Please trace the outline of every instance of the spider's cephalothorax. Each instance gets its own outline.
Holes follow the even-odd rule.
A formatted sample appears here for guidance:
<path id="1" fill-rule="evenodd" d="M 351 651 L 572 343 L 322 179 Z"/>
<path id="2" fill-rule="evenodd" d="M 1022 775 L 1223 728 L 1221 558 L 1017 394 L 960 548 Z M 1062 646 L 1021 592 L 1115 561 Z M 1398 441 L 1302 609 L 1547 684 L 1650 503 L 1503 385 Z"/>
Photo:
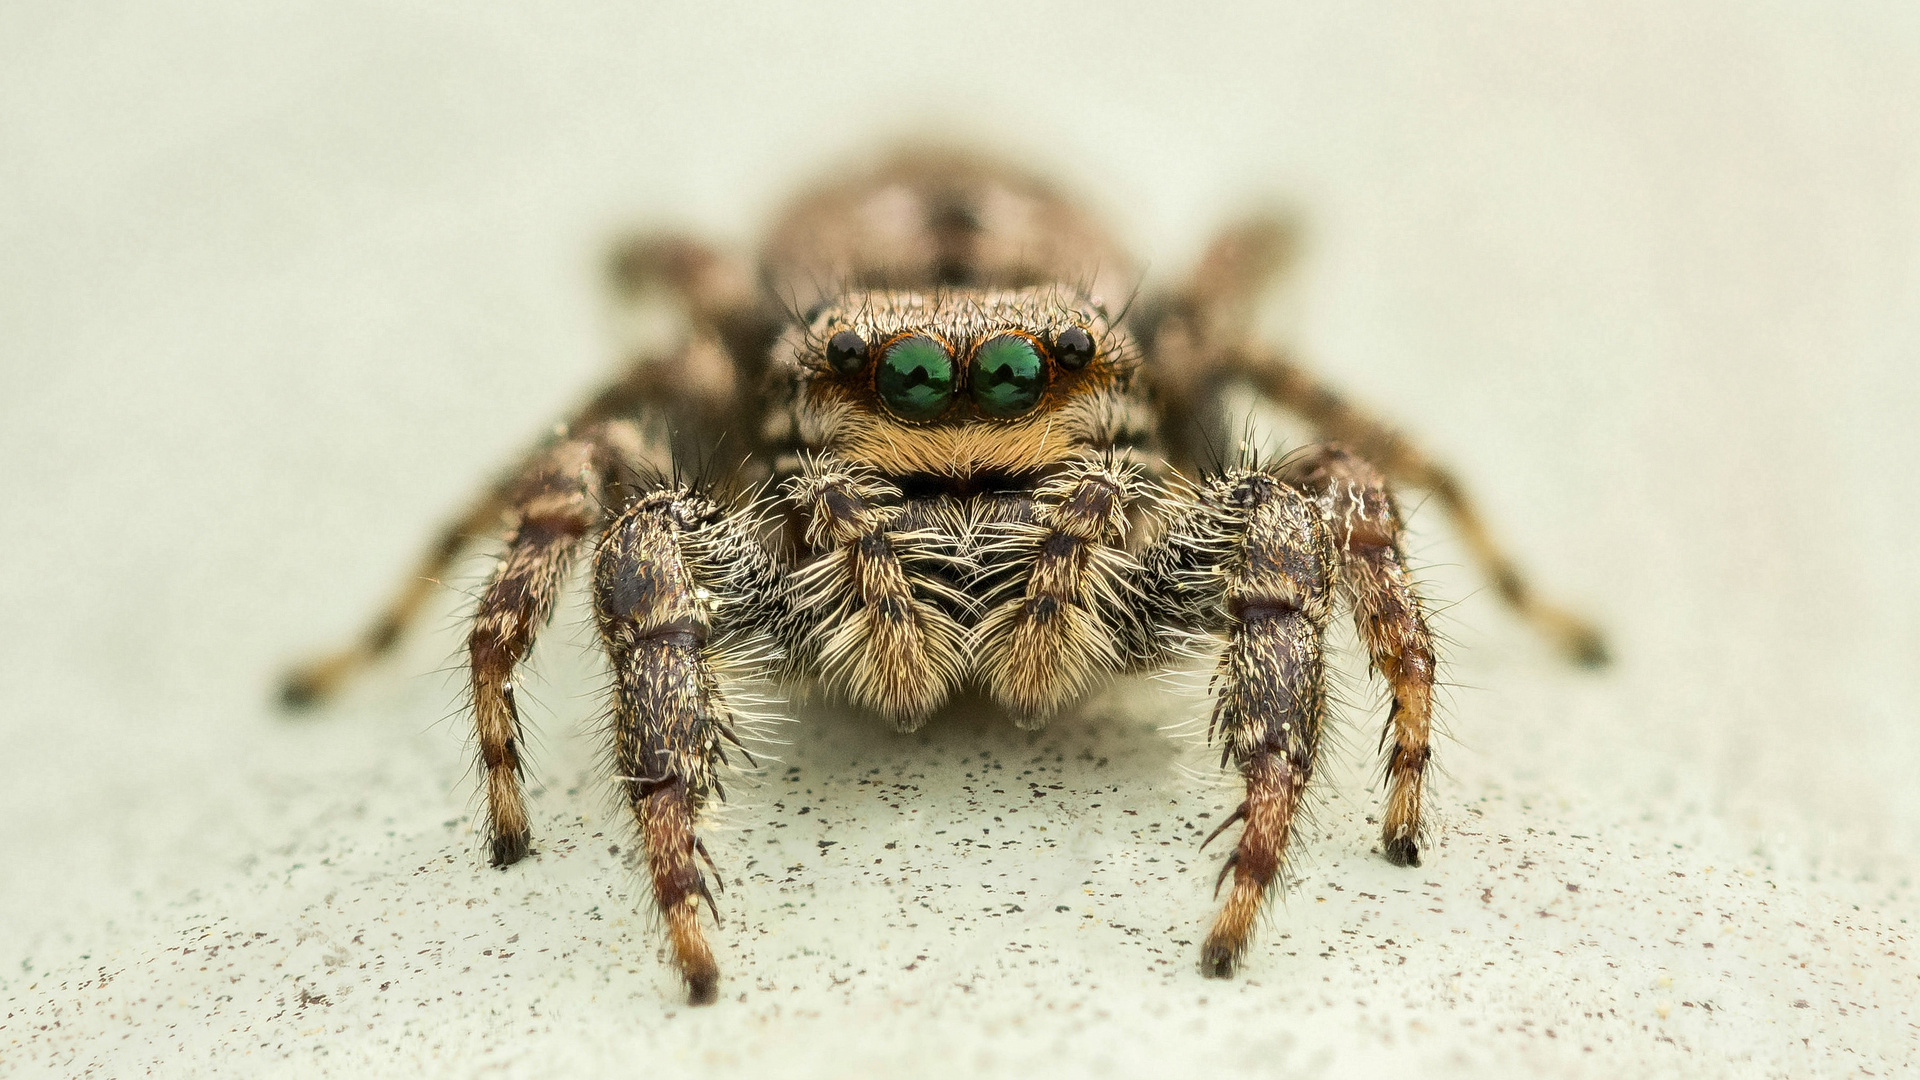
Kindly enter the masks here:
<path id="1" fill-rule="evenodd" d="M 685 237 L 650 237 L 620 247 L 613 272 L 623 299 L 666 291 L 683 305 L 687 331 L 676 348 L 643 354 L 445 532 L 410 583 L 354 647 L 297 670 L 286 685 L 290 704 L 314 702 L 394 642 L 471 535 L 504 531 L 507 548 L 474 613 L 467 647 L 493 862 L 510 865 L 529 851 L 513 679 L 576 556 L 593 545 L 594 614 L 613 670 L 612 753 L 641 832 L 656 900 L 694 1001 L 713 1000 L 718 972 L 700 923 L 700 902 L 711 902 L 695 825 L 735 731 L 719 673 L 744 657 L 766 657 L 782 680 L 813 682 L 910 730 L 962 688 L 981 690 L 1030 727 L 1110 675 L 1161 667 L 1196 638 L 1218 646 L 1211 730 L 1245 781 L 1246 799 L 1224 825 L 1244 824 L 1220 874 L 1232 887 L 1201 953 L 1207 975 L 1231 974 L 1265 895 L 1279 878 L 1291 828 L 1314 766 L 1323 721 L 1322 635 L 1337 605 L 1349 609 L 1374 669 L 1391 688 L 1383 852 L 1395 864 L 1417 864 L 1435 661 L 1422 604 L 1408 572 L 1390 480 L 1430 491 L 1447 510 L 1504 597 L 1583 662 L 1604 656 L 1591 628 L 1535 598 L 1484 528 L 1456 481 L 1407 442 L 1250 337 L 1250 310 L 1288 251 L 1288 230 L 1265 218 L 1228 228 L 1185 281 L 1120 310 L 1107 303 L 1136 282 L 1128 260 L 1085 214 L 1035 178 L 972 157 L 915 151 L 800 200 L 774 229 L 758 271 Z M 1226 442 L 1220 397 L 1237 382 L 1296 412 L 1331 441 L 1281 459 L 1205 467 L 1199 448 Z M 749 481 L 761 499 L 682 481 L 673 464 L 691 457 Z"/>

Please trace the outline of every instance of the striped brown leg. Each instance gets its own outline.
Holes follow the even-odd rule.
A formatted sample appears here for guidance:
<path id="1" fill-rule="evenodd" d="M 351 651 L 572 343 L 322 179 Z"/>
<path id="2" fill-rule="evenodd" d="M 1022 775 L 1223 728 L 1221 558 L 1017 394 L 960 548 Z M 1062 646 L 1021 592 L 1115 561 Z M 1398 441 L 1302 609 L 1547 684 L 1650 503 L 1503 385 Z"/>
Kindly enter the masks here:
<path id="1" fill-rule="evenodd" d="M 468 639 L 474 718 L 487 795 L 487 823 L 493 865 L 510 865 L 527 854 L 530 834 L 522 790 L 521 725 L 514 698 L 513 675 L 549 614 L 582 541 L 603 521 L 603 502 L 608 479 L 627 474 L 641 452 L 640 436 L 630 424 L 616 422 L 589 428 L 550 447 L 512 490 L 507 502 L 512 523 L 505 552 L 478 605 Z"/>
<path id="2" fill-rule="evenodd" d="M 1389 426 L 1349 402 L 1288 359 L 1273 353 L 1231 356 L 1228 367 L 1251 381 L 1258 390 L 1311 423 L 1323 438 L 1343 444 L 1380 468 L 1393 483 L 1428 490 L 1439 502 L 1504 601 L 1549 637 L 1567 658 L 1588 666 L 1601 666 L 1609 660 L 1605 640 L 1595 625 L 1541 598 L 1489 530 L 1476 505 L 1454 475 Z"/>
<path id="3" fill-rule="evenodd" d="M 1202 948 L 1202 971 L 1213 977 L 1229 977 L 1248 944 L 1259 908 L 1282 872 L 1287 844 L 1315 763 L 1324 714 L 1322 640 L 1329 613 L 1336 556 L 1318 506 L 1271 472 L 1237 469 L 1199 489 L 1156 544 L 1143 554 L 1148 587 L 1169 602 L 1177 620 L 1227 637 L 1214 679 L 1217 690 L 1211 728 L 1224 744 L 1223 757 L 1236 763 L 1246 785 L 1246 799 L 1213 835 L 1243 821 L 1241 836 L 1221 872 L 1222 885 L 1231 874 L 1231 890 Z"/>
<path id="4" fill-rule="evenodd" d="M 441 587 L 445 572 L 475 538 L 497 530 L 507 507 L 508 490 L 503 485 L 488 489 L 454 520 L 445 526 L 373 622 L 352 644 L 302 663 L 287 672 L 281 681 L 280 700 L 284 708 L 301 709 L 317 705 L 334 696 L 359 672 L 391 650 L 408 627 L 414 623 L 429 600 Z"/>
<path id="5" fill-rule="evenodd" d="M 1344 562 L 1339 589 L 1351 606 L 1355 623 L 1375 671 L 1389 683 L 1393 696 L 1387 730 L 1394 739 L 1387 766 L 1390 788 L 1382 832 L 1383 852 L 1396 865 L 1418 865 L 1424 775 L 1430 755 L 1430 730 L 1435 658 L 1423 606 L 1411 580 L 1399 542 L 1401 525 L 1396 505 L 1380 471 L 1342 446 L 1320 446 L 1288 464 L 1285 477 L 1318 498 Z"/>
<path id="6" fill-rule="evenodd" d="M 778 569 L 743 515 L 726 515 L 708 499 L 680 490 L 658 490 L 640 498 L 611 526 L 595 560 L 595 608 L 599 629 L 614 672 L 612 719 L 613 754 L 621 785 L 639 825 L 655 900 L 665 921 L 676 966 L 686 980 L 694 1005 L 714 1001 L 719 971 L 699 923 L 700 904 L 717 909 L 700 865 L 708 857 L 694 830 L 696 815 L 708 798 L 721 792 L 714 772 L 724 759 L 724 743 L 733 741 L 732 716 L 714 671 L 727 639 L 715 616 L 730 611 L 746 626 L 778 621 L 780 613 L 755 607 L 779 603 Z"/>
<path id="7" fill-rule="evenodd" d="M 554 448 L 543 445 L 499 482 L 488 488 L 440 532 L 398 590 L 368 628 L 352 645 L 296 666 L 284 676 L 281 687 L 281 704 L 294 709 L 316 706 L 337 694 L 353 677 L 393 648 L 441 586 L 447 571 L 474 540 L 500 531 L 522 490 L 527 474 L 546 468 Z M 563 431 L 586 432 L 633 411 L 656 396 L 661 367 L 679 362 L 700 363 L 697 340 L 669 359 L 637 364 L 619 381 L 607 387 L 575 413 Z M 648 446 L 648 457 L 634 464 L 662 470 L 670 463 L 665 447 Z"/>
<path id="8" fill-rule="evenodd" d="M 622 297 L 660 291 L 677 297 L 686 309 L 690 326 L 686 340 L 673 349 L 637 352 L 617 379 L 600 389 L 568 418 L 562 429 L 579 431 L 648 410 L 670 420 L 674 448 L 700 460 L 720 431 L 737 420 L 735 407 L 742 387 L 758 386 L 758 373 L 740 370 L 735 356 L 762 351 L 759 338 L 768 334 L 752 295 L 751 271 L 690 240 L 658 237 L 630 243 L 615 253 L 612 275 Z M 280 699 L 285 707 L 301 708 L 323 703 L 394 646 L 437 591 L 449 567 L 474 539 L 497 532 L 522 475 L 539 464 L 540 450 L 478 496 L 440 532 L 375 620 L 350 646 L 300 664 L 283 677 Z M 663 471 L 671 464 L 663 445 L 647 464 Z"/>
<path id="9" fill-rule="evenodd" d="M 1297 228 L 1284 217 L 1256 217 L 1225 227 L 1180 288 L 1146 306 L 1142 319 L 1150 328 L 1154 389 L 1165 419 L 1163 430 L 1176 459 L 1190 467 L 1205 461 L 1207 439 L 1226 435 L 1220 392 L 1225 382 L 1241 379 L 1314 426 L 1321 439 L 1344 444 L 1382 469 L 1394 484 L 1428 490 L 1437 499 L 1504 600 L 1543 633 L 1570 659 L 1593 667 L 1607 662 L 1604 638 L 1593 624 L 1539 597 L 1493 535 L 1457 477 L 1384 422 L 1347 401 L 1290 358 L 1274 350 L 1247 347 L 1259 298 L 1273 280 L 1285 272 L 1298 248 Z"/>

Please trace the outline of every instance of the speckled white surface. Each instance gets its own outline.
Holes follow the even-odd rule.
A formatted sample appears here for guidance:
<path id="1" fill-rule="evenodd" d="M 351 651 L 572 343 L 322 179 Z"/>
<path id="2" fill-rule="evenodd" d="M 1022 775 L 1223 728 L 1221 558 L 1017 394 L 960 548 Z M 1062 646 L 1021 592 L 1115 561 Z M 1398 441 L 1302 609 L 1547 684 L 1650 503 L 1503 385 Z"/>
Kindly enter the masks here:
<path id="1" fill-rule="evenodd" d="M 1456 5 L 1444 10 L 1023 11 L 1016 6 L 482 13 L 446 8 L 9 4 L 0 15 L 0 481 L 8 555 L 0 561 L 0 1075 L 669 1075 L 1892 1076 L 1920 1055 L 1915 958 L 1920 564 L 1913 550 L 1920 241 L 1920 27 L 1911 6 Z M 907 738 L 823 706 L 800 708 L 763 773 L 739 779 L 708 840 L 725 873 L 722 1002 L 687 1010 L 663 961 L 595 755 L 596 666 L 576 607 L 536 654 L 536 858 L 503 873 L 485 868 L 472 829 L 473 777 L 447 662 L 472 561 L 404 653 L 323 715 L 289 722 L 267 706 L 279 664 L 354 627 L 440 515 L 604 370 L 609 348 L 593 261 L 617 222 L 675 222 L 741 240 L 807 170 L 928 116 L 1059 167 L 1119 220 L 1158 273 L 1175 273 L 1210 227 L 1248 199 L 1279 192 L 1312 210 L 1317 232 L 1303 280 L 1274 316 L 1334 378 L 1455 461 L 1541 581 L 1604 618 L 1621 662 L 1599 677 L 1563 670 L 1488 597 L 1435 513 L 1413 519 L 1453 660 L 1434 843 L 1422 868 L 1393 869 L 1373 851 L 1375 699 L 1349 656 L 1345 716 L 1289 893 L 1239 980 L 1207 982 L 1194 969 L 1221 851 L 1196 844 L 1233 802 L 1204 748 L 1176 729 L 1202 706 L 1155 683 L 1120 683 L 1038 737 L 966 708 Z"/>

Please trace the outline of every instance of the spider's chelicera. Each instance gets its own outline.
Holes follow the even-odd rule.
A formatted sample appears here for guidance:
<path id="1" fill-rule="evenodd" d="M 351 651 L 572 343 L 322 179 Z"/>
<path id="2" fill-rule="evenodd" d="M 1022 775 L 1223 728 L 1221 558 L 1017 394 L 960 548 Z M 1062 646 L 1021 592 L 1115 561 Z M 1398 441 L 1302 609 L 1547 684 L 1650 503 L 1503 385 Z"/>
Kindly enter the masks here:
<path id="1" fill-rule="evenodd" d="M 713 1000 L 719 973 L 700 920 L 711 865 L 695 828 L 735 734 L 719 672 L 757 655 L 785 682 L 809 681 L 910 731 L 965 687 L 991 695 L 1018 725 L 1032 728 L 1109 676 L 1161 668 L 1199 641 L 1217 653 L 1211 732 L 1244 781 L 1245 799 L 1221 827 L 1242 826 L 1220 874 L 1228 895 L 1200 952 L 1204 973 L 1228 976 L 1246 949 L 1259 906 L 1277 879 L 1322 736 L 1324 631 L 1337 606 L 1349 610 L 1374 668 L 1391 690 L 1382 850 L 1394 864 L 1417 865 L 1436 658 L 1422 603 L 1407 569 L 1392 482 L 1428 490 L 1448 512 L 1503 597 L 1578 660 L 1603 657 L 1593 629 L 1535 597 L 1484 528 L 1459 483 L 1405 439 L 1345 401 L 1249 331 L 1254 301 L 1288 252 L 1289 230 L 1267 218 L 1228 227 L 1185 280 L 1119 309 L 1138 283 L 1130 262 L 1088 215 L 1037 178 L 973 157 L 913 152 L 803 197 L 779 220 L 754 269 L 693 239 L 654 236 L 621 246 L 613 268 L 624 297 L 671 292 L 689 317 L 679 346 L 642 355 L 445 532 L 402 592 L 355 646 L 293 672 L 285 692 L 293 705 L 321 700 L 399 637 L 470 536 L 503 531 L 507 547 L 473 614 L 467 652 L 493 862 L 504 867 L 530 850 L 513 678 L 578 554 L 593 551 L 593 608 L 613 673 L 611 739 L 619 783 L 638 823 L 655 898 L 693 1001 Z M 1282 458 L 1211 464 L 1209 447 L 1228 443 L 1222 393 L 1241 383 L 1306 419 L 1329 441 Z M 725 491 L 680 479 L 679 459 L 746 482 Z"/>

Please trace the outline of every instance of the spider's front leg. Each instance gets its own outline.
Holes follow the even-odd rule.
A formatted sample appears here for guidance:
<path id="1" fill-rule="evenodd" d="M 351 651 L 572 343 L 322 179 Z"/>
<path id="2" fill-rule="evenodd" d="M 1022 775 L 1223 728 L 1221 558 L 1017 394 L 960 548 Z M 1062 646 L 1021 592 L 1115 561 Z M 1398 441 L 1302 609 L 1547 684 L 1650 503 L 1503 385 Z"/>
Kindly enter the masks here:
<path id="1" fill-rule="evenodd" d="M 754 628 L 781 624 L 782 570 L 760 541 L 750 512 L 727 512 L 709 498 L 681 488 L 655 490 L 636 501 L 610 526 L 595 560 L 594 603 L 598 625 L 614 674 L 611 735 L 619 782 L 638 823 L 655 898 L 666 924 L 675 962 L 688 985 L 692 1004 L 714 1001 L 718 970 L 699 924 L 700 903 L 714 904 L 700 861 L 711 863 L 694 831 L 695 816 L 709 797 L 722 794 L 715 775 L 727 742 L 735 743 L 733 716 L 716 678 L 716 667 L 754 636 Z"/>
<path id="2" fill-rule="evenodd" d="M 1349 604 L 1374 667 L 1392 687 L 1390 789 L 1382 834 L 1383 852 L 1396 865 L 1417 865 L 1435 662 L 1423 608 L 1405 567 L 1397 508 L 1379 470 L 1342 447 L 1329 445 L 1266 469 L 1238 468 L 1175 499 L 1176 511 L 1161 537 L 1142 555 L 1149 595 L 1164 621 L 1227 639 L 1214 680 L 1218 692 L 1211 724 L 1246 781 L 1247 798 L 1207 839 L 1242 821 L 1246 826 L 1220 877 L 1234 876 L 1232 891 L 1203 948 L 1203 966 L 1208 975 L 1228 976 L 1247 945 L 1254 917 L 1283 866 L 1285 847 L 1317 754 L 1324 713 L 1322 638 L 1336 590 Z"/>
<path id="3" fill-rule="evenodd" d="M 1232 874 L 1232 889 L 1203 946 L 1203 971 L 1213 977 L 1228 977 L 1248 943 L 1259 907 L 1282 871 L 1287 844 L 1316 760 L 1325 710 L 1322 641 L 1330 610 L 1337 560 L 1331 533 L 1314 501 L 1270 470 L 1236 469 L 1191 492 L 1160 538 L 1142 555 L 1150 597 L 1169 607 L 1170 620 L 1190 630 L 1224 636 L 1226 644 L 1213 679 L 1217 692 L 1209 730 L 1223 741 L 1223 758 L 1237 765 L 1246 786 L 1246 798 L 1213 835 L 1244 821 L 1241 838 L 1221 871 L 1220 883 Z"/>

